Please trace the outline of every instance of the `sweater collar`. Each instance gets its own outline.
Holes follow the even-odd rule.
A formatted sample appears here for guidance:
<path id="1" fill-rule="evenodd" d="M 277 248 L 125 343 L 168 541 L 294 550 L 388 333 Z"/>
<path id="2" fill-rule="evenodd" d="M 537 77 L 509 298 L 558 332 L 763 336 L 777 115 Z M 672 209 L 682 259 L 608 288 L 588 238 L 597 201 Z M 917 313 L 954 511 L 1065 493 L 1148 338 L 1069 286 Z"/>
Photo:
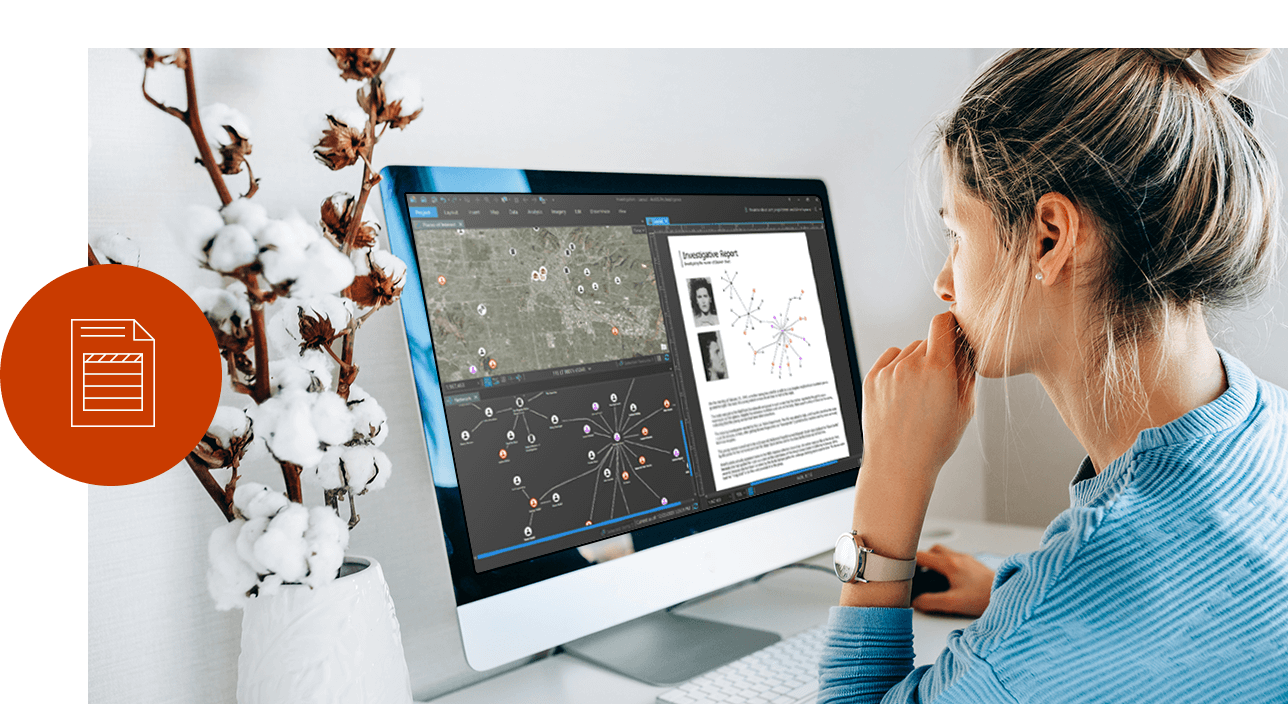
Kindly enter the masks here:
<path id="1" fill-rule="evenodd" d="M 1227 388 L 1218 398 L 1162 426 L 1142 430 L 1129 450 L 1096 475 L 1089 456 L 1084 458 L 1069 488 L 1072 508 L 1086 507 L 1094 504 L 1103 497 L 1116 495 L 1120 487 L 1130 480 L 1136 457 L 1140 453 L 1226 431 L 1243 422 L 1251 412 L 1256 400 L 1256 379 L 1249 368 L 1238 359 L 1218 348 L 1218 352 L 1226 374 Z"/>

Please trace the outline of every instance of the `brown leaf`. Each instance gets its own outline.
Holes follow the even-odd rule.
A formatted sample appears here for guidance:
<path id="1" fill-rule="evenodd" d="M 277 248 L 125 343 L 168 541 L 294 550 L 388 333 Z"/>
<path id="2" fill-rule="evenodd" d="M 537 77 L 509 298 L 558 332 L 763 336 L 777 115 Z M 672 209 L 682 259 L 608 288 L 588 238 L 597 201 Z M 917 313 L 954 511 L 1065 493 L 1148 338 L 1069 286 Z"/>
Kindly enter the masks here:
<path id="1" fill-rule="evenodd" d="M 314 349 L 320 348 L 324 345 L 330 343 L 335 336 L 335 331 L 332 324 L 326 316 L 316 318 L 303 312 L 303 308 L 298 308 L 299 313 L 301 341 L 300 346 L 301 350 Z"/>
<path id="2" fill-rule="evenodd" d="M 368 256 L 369 273 L 355 277 L 354 281 L 343 291 L 343 295 L 349 298 L 359 305 L 365 308 L 375 308 L 391 304 L 397 300 L 403 285 L 402 277 L 395 280 L 388 276 L 382 268 L 373 264 Z"/>
<path id="3" fill-rule="evenodd" d="M 369 91 L 374 95 L 375 124 L 387 123 L 390 127 L 402 129 L 419 116 L 423 110 L 423 108 L 409 115 L 402 115 L 401 99 L 388 103 L 383 85 L 377 81 L 373 91 Z M 368 95 L 368 90 L 364 88 L 358 91 L 357 100 L 360 107 L 369 114 L 372 112 L 371 99 Z"/>
<path id="4" fill-rule="evenodd" d="M 391 128 L 403 129 L 422 114 L 423 108 L 409 115 L 400 115 L 396 118 L 391 119 L 387 122 Z M 393 105 L 400 106 L 400 101 L 396 101 Z"/>
<path id="5" fill-rule="evenodd" d="M 341 77 L 347 80 L 363 80 L 375 76 L 382 60 L 373 57 L 374 48 L 330 48 L 329 51 L 336 61 L 338 67 L 341 71 Z"/>
<path id="6" fill-rule="evenodd" d="M 350 251 L 363 249 L 374 245 L 377 241 L 379 230 L 376 224 L 368 222 L 363 222 L 354 233 L 352 238 L 348 240 L 347 245 Z"/>
<path id="7" fill-rule="evenodd" d="M 314 149 L 314 157 L 334 171 L 357 163 L 359 156 L 368 146 L 365 130 L 354 128 L 332 116 L 327 114 L 328 127 Z"/>
<path id="8" fill-rule="evenodd" d="M 232 126 L 224 125 L 222 127 L 228 134 L 232 141 L 227 145 L 220 145 L 219 150 L 221 162 L 220 168 L 221 174 L 228 175 L 240 173 L 245 157 L 252 153 L 252 146 L 248 140 L 240 135 Z"/>
<path id="9" fill-rule="evenodd" d="M 324 232 L 330 235 L 337 242 L 341 242 L 348 231 L 356 199 L 350 194 L 343 192 L 339 192 L 324 200 L 321 206 L 321 218 L 320 223 Z"/>

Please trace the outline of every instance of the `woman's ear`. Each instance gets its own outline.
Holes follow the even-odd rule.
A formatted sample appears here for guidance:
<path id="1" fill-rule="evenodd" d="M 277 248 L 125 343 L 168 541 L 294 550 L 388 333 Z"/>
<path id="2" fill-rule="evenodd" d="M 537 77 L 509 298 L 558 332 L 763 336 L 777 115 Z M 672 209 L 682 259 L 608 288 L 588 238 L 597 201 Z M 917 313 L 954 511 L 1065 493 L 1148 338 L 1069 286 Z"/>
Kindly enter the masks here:
<path id="1" fill-rule="evenodd" d="M 1049 286 L 1054 285 L 1065 272 L 1065 268 L 1082 235 L 1080 214 L 1076 206 L 1064 195 L 1052 192 L 1040 197 L 1035 208 L 1035 269 L 1042 283 Z"/>

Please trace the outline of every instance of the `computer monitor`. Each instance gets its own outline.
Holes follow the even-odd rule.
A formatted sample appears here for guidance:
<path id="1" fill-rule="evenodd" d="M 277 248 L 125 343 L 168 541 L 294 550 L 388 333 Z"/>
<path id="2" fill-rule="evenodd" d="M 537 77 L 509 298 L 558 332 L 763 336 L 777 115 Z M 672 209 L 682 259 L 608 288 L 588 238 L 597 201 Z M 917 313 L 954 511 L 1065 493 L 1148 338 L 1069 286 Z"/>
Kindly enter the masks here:
<path id="1" fill-rule="evenodd" d="M 849 525 L 853 487 L 862 453 L 859 374 L 825 185 L 811 180 L 392 166 L 382 170 L 381 190 L 392 251 L 408 265 L 401 303 L 467 662 L 482 671 L 586 636 L 826 550 Z"/>

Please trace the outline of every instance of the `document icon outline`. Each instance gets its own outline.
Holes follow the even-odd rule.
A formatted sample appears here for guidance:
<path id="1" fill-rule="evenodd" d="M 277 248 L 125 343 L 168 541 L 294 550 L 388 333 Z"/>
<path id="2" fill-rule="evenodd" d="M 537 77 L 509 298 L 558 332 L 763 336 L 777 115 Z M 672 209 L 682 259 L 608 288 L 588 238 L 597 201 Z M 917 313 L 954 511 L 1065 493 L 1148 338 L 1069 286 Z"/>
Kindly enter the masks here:
<path id="1" fill-rule="evenodd" d="M 155 427 L 155 340 L 136 319 L 71 319 L 71 427 Z"/>

